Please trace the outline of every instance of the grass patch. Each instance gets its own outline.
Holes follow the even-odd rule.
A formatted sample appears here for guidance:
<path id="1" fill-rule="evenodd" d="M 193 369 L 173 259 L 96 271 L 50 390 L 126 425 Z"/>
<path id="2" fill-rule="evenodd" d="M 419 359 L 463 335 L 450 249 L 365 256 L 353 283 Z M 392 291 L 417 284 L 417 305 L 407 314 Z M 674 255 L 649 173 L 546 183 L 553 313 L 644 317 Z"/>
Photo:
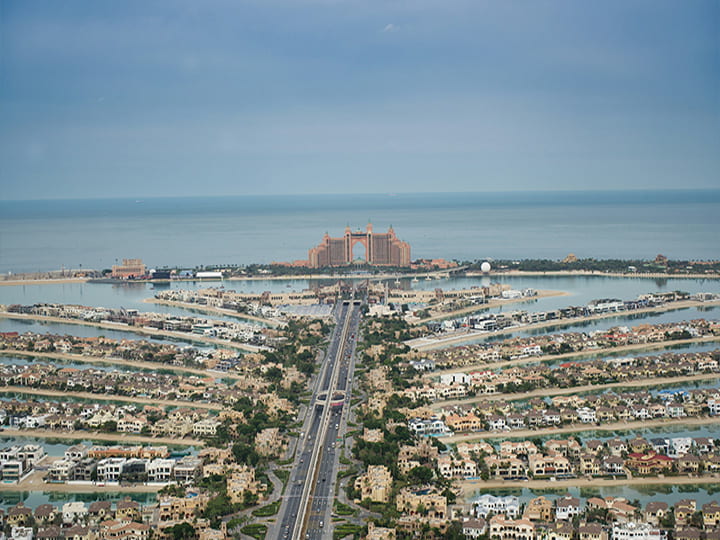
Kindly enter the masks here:
<path id="1" fill-rule="evenodd" d="M 236 528 L 241 526 L 247 521 L 247 517 L 237 517 L 239 518 L 234 518 L 230 520 L 227 524 L 227 530 L 230 531 Z"/>
<path id="2" fill-rule="evenodd" d="M 373 512 L 379 513 L 384 515 L 387 512 L 389 505 L 385 503 L 377 502 L 370 502 L 368 509 Z"/>
<path id="3" fill-rule="evenodd" d="M 339 459 L 339 463 L 343 465 L 352 465 L 352 461 L 350 460 L 343 454 L 344 455 L 341 455 Z"/>
<path id="4" fill-rule="evenodd" d="M 339 471 L 337 475 L 338 479 L 341 479 L 350 476 L 356 475 L 358 472 L 357 468 L 353 467 L 351 467 L 346 470 L 342 471 Z"/>
<path id="5" fill-rule="evenodd" d="M 358 534 L 361 532 L 362 528 L 357 525 L 349 523 L 343 523 L 336 526 L 333 532 L 333 540 L 339 540 L 346 537 L 346 536 Z"/>
<path id="6" fill-rule="evenodd" d="M 349 506 L 335 499 L 335 513 L 341 516 L 347 516 L 356 514 L 356 510 Z"/>
<path id="7" fill-rule="evenodd" d="M 351 399 L 351 403 L 350 403 L 353 408 L 355 406 L 363 400 L 362 398 L 358 397 L 356 398 Z"/>
<path id="8" fill-rule="evenodd" d="M 274 471 L 274 473 L 283 483 L 283 487 L 285 487 L 286 486 L 290 475 L 290 471 L 281 469 L 279 470 Z"/>
<path id="9" fill-rule="evenodd" d="M 264 540 L 267 532 L 267 526 L 263 524 L 253 524 L 245 526 L 241 530 L 241 532 L 258 540 Z"/>
<path id="10" fill-rule="evenodd" d="M 266 517 L 274 515 L 278 512 L 280 505 L 280 499 L 270 504 L 256 509 L 252 511 L 252 514 L 257 517 Z"/>

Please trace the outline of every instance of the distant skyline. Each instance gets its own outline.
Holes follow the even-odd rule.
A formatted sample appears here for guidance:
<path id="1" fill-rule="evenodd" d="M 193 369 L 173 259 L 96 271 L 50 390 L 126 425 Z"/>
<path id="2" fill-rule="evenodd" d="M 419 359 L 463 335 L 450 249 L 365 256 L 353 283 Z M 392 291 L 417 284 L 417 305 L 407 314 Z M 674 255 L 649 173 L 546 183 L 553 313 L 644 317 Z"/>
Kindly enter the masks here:
<path id="1" fill-rule="evenodd" d="M 463 0 L 246 0 L 98 2 L 0 1 L 0 199 L 202 196 L 313 193 L 373 193 L 647 189 L 712 189 L 720 187 L 720 6 L 716 0 L 501 1 Z"/>

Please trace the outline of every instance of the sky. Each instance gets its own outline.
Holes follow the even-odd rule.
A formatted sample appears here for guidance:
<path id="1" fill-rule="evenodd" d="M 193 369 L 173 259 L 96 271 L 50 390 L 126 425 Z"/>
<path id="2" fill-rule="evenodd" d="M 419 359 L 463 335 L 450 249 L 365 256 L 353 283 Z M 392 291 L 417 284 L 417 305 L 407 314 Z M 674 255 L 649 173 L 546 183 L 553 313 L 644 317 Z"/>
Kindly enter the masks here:
<path id="1" fill-rule="evenodd" d="M 720 188 L 720 2 L 713 0 L 213 0 L 46 1 L 4 0 L 0 2 L 0 199 L 21 199 L 320 193 L 357 193 Z"/>

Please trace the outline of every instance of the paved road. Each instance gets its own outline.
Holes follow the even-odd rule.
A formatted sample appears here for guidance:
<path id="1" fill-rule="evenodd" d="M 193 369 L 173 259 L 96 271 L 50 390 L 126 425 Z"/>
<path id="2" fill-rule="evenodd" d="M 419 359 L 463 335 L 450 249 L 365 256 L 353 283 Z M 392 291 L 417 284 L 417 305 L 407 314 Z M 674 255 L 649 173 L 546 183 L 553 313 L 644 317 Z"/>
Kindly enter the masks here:
<path id="1" fill-rule="evenodd" d="M 339 435 L 346 428 L 344 412 L 349 400 L 348 385 L 352 370 L 355 341 L 359 324 L 360 306 L 340 302 L 335 309 L 336 326 L 331 338 L 327 353 L 318 376 L 305 420 L 288 486 L 276 525 L 268 533 L 268 538 L 314 538 L 331 537 L 330 516 L 332 509 L 335 480 L 335 471 L 339 455 L 335 448 Z M 346 393 L 343 397 L 338 396 L 338 391 Z"/>
<path id="2" fill-rule="evenodd" d="M 306 538 L 318 540 L 325 538 L 332 538 L 331 516 L 333 508 L 337 469 L 342 443 L 342 436 L 346 430 L 350 396 L 349 387 L 354 365 L 356 336 L 358 331 L 360 311 L 360 305 L 353 305 L 349 314 L 348 329 L 345 335 L 345 341 L 342 345 L 336 365 L 337 374 L 333 388 L 337 391 L 345 393 L 344 399 L 332 406 L 330 419 L 321 449 L 322 454 L 318 469 L 318 476 L 315 484 L 312 488 L 313 492 L 306 534 Z"/>

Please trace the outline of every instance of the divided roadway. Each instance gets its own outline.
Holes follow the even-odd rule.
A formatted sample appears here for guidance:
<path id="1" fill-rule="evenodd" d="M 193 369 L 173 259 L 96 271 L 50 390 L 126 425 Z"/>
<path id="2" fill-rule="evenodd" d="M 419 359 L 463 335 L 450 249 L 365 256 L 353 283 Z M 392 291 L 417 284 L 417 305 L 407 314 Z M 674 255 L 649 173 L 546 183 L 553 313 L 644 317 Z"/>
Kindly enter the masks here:
<path id="1" fill-rule="evenodd" d="M 332 509 L 336 462 L 335 443 L 339 433 L 345 429 L 344 409 L 349 400 L 348 384 L 353 368 L 355 341 L 359 325 L 360 303 L 345 301 L 335 307 L 336 324 L 312 396 L 297 449 L 295 460 L 276 525 L 267 533 L 274 538 L 322 538 L 324 534 L 331 537 L 331 529 L 328 518 Z M 333 396 L 336 391 L 346 392 L 344 398 L 333 403 Z"/>

